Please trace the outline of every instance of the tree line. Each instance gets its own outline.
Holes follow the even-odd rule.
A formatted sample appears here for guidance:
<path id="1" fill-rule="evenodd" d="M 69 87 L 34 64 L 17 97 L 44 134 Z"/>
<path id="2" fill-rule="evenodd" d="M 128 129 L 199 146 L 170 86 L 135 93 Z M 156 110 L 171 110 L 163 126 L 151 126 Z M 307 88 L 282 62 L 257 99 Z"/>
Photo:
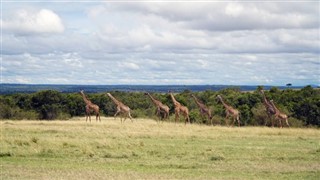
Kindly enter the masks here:
<path id="1" fill-rule="evenodd" d="M 79 93 L 62 93 L 52 90 L 45 90 L 30 94 L 20 93 L 0 96 L 0 119 L 29 119 L 52 120 L 59 119 L 66 120 L 76 116 L 85 116 L 85 103 Z M 211 108 L 213 117 L 212 119 L 214 124 L 218 124 L 225 125 L 225 109 L 217 99 L 217 95 L 221 95 L 228 104 L 236 108 L 241 112 L 240 117 L 241 125 L 251 125 L 256 126 L 265 124 L 266 121 L 269 127 L 271 123 L 262 102 L 262 96 L 258 91 L 264 87 L 258 87 L 257 90 L 250 92 L 242 92 L 236 88 L 230 88 L 218 91 L 212 91 L 192 92 L 188 90 L 175 94 L 175 98 L 182 104 L 188 107 L 190 111 L 190 119 L 192 123 L 206 124 L 210 124 L 206 118 L 201 116 L 196 104 L 191 96 L 192 93 L 202 102 Z M 315 126 L 320 127 L 320 90 L 307 86 L 299 90 L 290 89 L 280 90 L 275 87 L 265 92 L 266 98 L 273 99 L 278 108 L 289 116 L 289 122 L 291 126 L 299 127 L 306 126 Z M 149 97 L 142 92 L 130 92 L 112 91 L 111 94 L 132 109 L 132 116 L 135 118 L 149 118 L 158 119 L 155 115 L 155 108 Z M 115 105 L 105 93 L 88 93 L 87 96 L 91 101 L 100 107 L 100 114 L 103 116 L 113 116 L 116 110 Z M 170 117 L 167 121 L 173 121 L 174 117 L 174 106 L 168 93 L 151 93 L 154 97 L 170 107 Z"/>

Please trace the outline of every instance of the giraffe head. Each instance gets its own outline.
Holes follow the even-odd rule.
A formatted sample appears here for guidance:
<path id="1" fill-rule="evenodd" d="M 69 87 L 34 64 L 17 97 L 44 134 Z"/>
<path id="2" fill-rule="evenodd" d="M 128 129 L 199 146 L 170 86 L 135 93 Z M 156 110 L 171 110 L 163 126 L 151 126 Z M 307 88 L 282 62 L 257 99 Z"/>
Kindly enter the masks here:
<path id="1" fill-rule="evenodd" d="M 273 99 L 272 99 L 269 101 L 271 105 L 273 108 L 274 109 L 275 109 L 275 105 Z"/>
<path id="2" fill-rule="evenodd" d="M 264 90 L 262 89 L 261 89 L 258 91 L 262 94 L 264 94 Z"/>
<path id="3" fill-rule="evenodd" d="M 80 90 L 79 94 L 80 92 L 80 94 L 84 94 L 84 90 Z"/>
<path id="4" fill-rule="evenodd" d="M 216 97 L 217 102 L 219 102 L 223 103 L 224 102 L 222 96 L 221 95 L 217 95 L 217 99 Z"/>
<path id="5" fill-rule="evenodd" d="M 147 92 L 145 92 L 144 95 L 149 95 L 149 93 Z"/>

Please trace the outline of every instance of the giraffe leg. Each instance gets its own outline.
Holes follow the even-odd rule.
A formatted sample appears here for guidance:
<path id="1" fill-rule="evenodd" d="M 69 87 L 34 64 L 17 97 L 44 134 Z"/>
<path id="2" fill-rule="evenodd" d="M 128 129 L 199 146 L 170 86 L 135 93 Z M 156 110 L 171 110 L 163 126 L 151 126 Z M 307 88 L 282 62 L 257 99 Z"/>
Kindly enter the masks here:
<path id="1" fill-rule="evenodd" d="M 126 122 L 125 121 L 128 116 L 128 114 L 126 112 L 124 116 L 124 121 L 122 122 Z"/>
<path id="2" fill-rule="evenodd" d="M 213 125 L 212 118 L 210 114 L 207 114 L 208 118 L 208 122 L 210 119 L 211 125 L 212 127 Z"/>
<path id="3" fill-rule="evenodd" d="M 279 126 L 279 128 L 282 128 L 282 123 L 281 119 L 277 117 L 278 122 Z"/>
<path id="4" fill-rule="evenodd" d="M 232 127 L 233 127 L 236 120 L 236 117 L 233 117 Z"/>
<path id="5" fill-rule="evenodd" d="M 163 111 L 163 115 L 162 122 L 162 124 L 167 117 L 166 111 Z"/>
<path id="6" fill-rule="evenodd" d="M 96 121 L 97 123 L 100 118 L 99 111 L 97 111 L 95 113 L 96 117 Z M 101 121 L 101 120 L 100 119 L 100 121 Z"/>
<path id="7" fill-rule="evenodd" d="M 162 124 L 165 120 L 166 118 L 167 120 L 167 113 L 164 109 L 163 113 Z"/>
<path id="8" fill-rule="evenodd" d="M 90 109 L 88 109 L 87 115 L 88 113 L 90 124 L 91 122 L 91 116 Z"/>
<path id="9" fill-rule="evenodd" d="M 278 121 L 280 120 L 276 117 L 275 116 L 275 120 L 278 125 L 279 129 L 280 127 L 280 123 L 282 123 Z"/>
<path id="10" fill-rule="evenodd" d="M 237 116 L 238 125 L 240 128 L 240 118 L 241 117 Z"/>
<path id="11" fill-rule="evenodd" d="M 86 121 L 87 123 L 88 115 L 88 105 L 85 106 L 85 111 Z"/>
<path id="12" fill-rule="evenodd" d="M 189 125 L 191 122 L 190 123 L 190 118 L 188 114 L 187 117 Z"/>
<path id="13" fill-rule="evenodd" d="M 90 123 L 91 121 L 90 110 L 88 106 L 86 106 L 86 123 L 88 118 L 89 118 Z"/>
<path id="14" fill-rule="evenodd" d="M 114 115 L 114 119 L 116 119 L 116 117 L 119 112 L 117 111 Z"/>
<path id="15" fill-rule="evenodd" d="M 285 119 L 285 120 L 288 127 L 290 127 L 289 123 L 288 122 L 288 118 Z"/>
<path id="16" fill-rule="evenodd" d="M 188 115 L 189 114 L 185 114 L 185 126 L 187 123 L 187 121 L 190 125 L 190 119 Z"/>
<path id="17" fill-rule="evenodd" d="M 158 109 L 155 110 L 155 114 L 158 118 Z"/>
<path id="18" fill-rule="evenodd" d="M 132 117 L 130 112 L 129 110 L 128 115 L 129 117 L 132 122 L 133 122 Z"/>
<path id="19" fill-rule="evenodd" d="M 114 119 L 116 119 L 116 117 L 121 110 L 118 106 L 117 109 L 117 110 L 115 114 L 114 115 Z M 121 119 L 121 117 L 119 118 Z M 122 121 L 123 120 L 121 120 L 121 121 Z"/>
<path id="20" fill-rule="evenodd" d="M 265 124 L 263 125 L 267 126 L 268 120 L 271 119 L 270 115 L 271 114 L 267 113 L 268 119 L 265 120 Z"/>
<path id="21" fill-rule="evenodd" d="M 175 123 L 177 123 L 177 121 L 179 118 L 179 113 L 176 113 L 175 116 Z"/>
<path id="22" fill-rule="evenodd" d="M 166 118 L 166 111 L 164 110 L 163 109 L 161 117 L 162 117 L 161 121 L 162 119 L 162 123 Z"/>
<path id="23" fill-rule="evenodd" d="M 161 115 L 162 117 L 160 109 L 158 106 L 156 110 L 156 115 L 158 118 L 157 122 L 159 122 L 161 119 Z"/>
<path id="24" fill-rule="evenodd" d="M 225 122 L 227 126 L 229 126 L 228 121 L 229 114 L 227 113 L 225 118 Z"/>
<path id="25" fill-rule="evenodd" d="M 177 108 L 175 108 L 175 122 L 176 124 L 178 119 L 179 121 L 180 117 L 180 110 Z"/>
<path id="26" fill-rule="evenodd" d="M 271 119 L 272 128 L 274 128 L 274 117 L 271 116 L 270 120 Z"/>
<path id="27" fill-rule="evenodd" d="M 159 120 L 162 121 L 163 121 L 163 120 L 165 116 L 165 112 L 164 111 L 160 111 L 160 113 Z"/>
<path id="28" fill-rule="evenodd" d="M 165 112 L 165 116 L 164 119 L 170 118 L 169 117 L 169 112 Z"/>
<path id="29" fill-rule="evenodd" d="M 165 113 L 165 112 L 160 110 L 159 113 L 159 121 L 162 121 L 164 119 Z"/>

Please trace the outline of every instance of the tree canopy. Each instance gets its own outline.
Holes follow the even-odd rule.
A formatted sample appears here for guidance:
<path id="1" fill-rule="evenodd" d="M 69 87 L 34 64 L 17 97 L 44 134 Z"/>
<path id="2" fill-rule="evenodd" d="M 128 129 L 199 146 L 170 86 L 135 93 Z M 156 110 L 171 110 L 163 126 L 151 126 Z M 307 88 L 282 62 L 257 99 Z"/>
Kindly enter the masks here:
<path id="1" fill-rule="evenodd" d="M 76 116 L 85 116 L 85 105 L 79 93 L 62 93 L 52 90 L 47 90 L 29 94 L 22 93 L 0 96 L 0 119 L 38 119 L 43 120 L 66 119 Z M 241 112 L 240 120 L 242 125 L 263 125 L 269 119 L 262 103 L 262 96 L 258 91 L 264 87 L 258 87 L 256 91 L 250 92 L 242 92 L 238 89 L 234 88 L 225 89 L 220 91 L 212 91 L 192 92 L 187 90 L 181 93 L 175 94 L 175 98 L 182 104 L 188 107 L 190 111 L 190 118 L 193 123 L 200 123 L 209 124 L 205 118 L 201 116 L 195 103 L 191 97 L 191 93 L 195 94 L 202 102 L 211 108 L 213 116 L 213 123 L 224 125 L 225 121 L 224 117 L 225 113 L 223 106 L 217 101 L 216 97 L 219 93 L 226 102 Z M 264 93 L 268 99 L 273 99 L 278 108 L 289 116 L 289 123 L 295 126 L 320 126 L 320 90 L 307 86 L 299 90 L 290 89 L 280 90 L 274 87 Z M 112 94 L 131 108 L 133 117 L 152 118 L 157 119 L 154 114 L 155 108 L 149 98 L 142 92 L 127 92 L 113 91 Z M 111 100 L 103 93 L 87 93 L 89 99 L 100 107 L 100 113 L 105 116 L 113 116 L 116 110 L 115 106 Z M 151 93 L 158 99 L 170 107 L 170 114 L 173 119 L 174 107 L 168 94 L 158 93 Z"/>

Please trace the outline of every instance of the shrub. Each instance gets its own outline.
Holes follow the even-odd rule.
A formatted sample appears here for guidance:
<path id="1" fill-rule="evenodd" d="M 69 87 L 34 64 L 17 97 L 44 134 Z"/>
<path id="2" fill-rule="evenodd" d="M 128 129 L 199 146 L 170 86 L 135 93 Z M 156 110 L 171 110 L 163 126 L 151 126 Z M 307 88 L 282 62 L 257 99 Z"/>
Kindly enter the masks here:
<path id="1" fill-rule="evenodd" d="M 255 126 L 261 125 L 265 125 L 266 122 L 268 126 L 271 126 L 271 121 L 268 116 L 265 109 L 264 105 L 261 103 L 260 103 L 258 104 L 251 109 L 251 111 L 253 115 L 252 125 L 257 125 Z"/>

